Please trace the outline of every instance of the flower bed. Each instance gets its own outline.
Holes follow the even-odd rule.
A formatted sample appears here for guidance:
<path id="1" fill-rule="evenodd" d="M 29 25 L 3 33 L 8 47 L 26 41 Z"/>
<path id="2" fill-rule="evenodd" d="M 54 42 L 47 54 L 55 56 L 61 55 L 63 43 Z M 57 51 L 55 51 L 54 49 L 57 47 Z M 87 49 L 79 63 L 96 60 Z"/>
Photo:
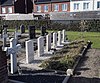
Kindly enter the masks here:
<path id="1" fill-rule="evenodd" d="M 77 40 L 78 41 L 74 41 L 70 44 L 69 45 L 65 45 L 62 50 L 58 51 L 55 51 L 57 52 L 53 55 L 54 56 L 49 59 L 44 61 L 43 61 L 41 65 L 39 65 L 45 69 L 49 69 L 56 70 L 65 71 L 70 68 L 73 68 L 73 66 L 78 58 L 81 57 L 79 55 L 82 51 L 84 47 L 87 43 L 85 41 Z"/>

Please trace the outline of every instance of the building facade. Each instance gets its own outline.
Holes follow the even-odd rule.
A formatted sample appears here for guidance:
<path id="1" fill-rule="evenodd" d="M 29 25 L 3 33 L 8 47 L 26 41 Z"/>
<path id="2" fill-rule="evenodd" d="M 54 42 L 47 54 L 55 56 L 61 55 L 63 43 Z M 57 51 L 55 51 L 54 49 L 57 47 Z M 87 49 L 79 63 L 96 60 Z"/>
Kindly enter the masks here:
<path id="1" fill-rule="evenodd" d="M 13 0 L 1 0 L 1 4 L 0 7 L 1 5 L 0 11 L 1 9 L 0 13 L 3 14 L 10 14 L 14 13 L 14 4 Z"/>
<path id="2" fill-rule="evenodd" d="M 82 16 L 84 14 L 85 17 L 86 12 L 89 14 L 88 12 L 91 12 L 91 17 L 92 16 L 99 12 L 100 10 L 100 0 L 1 0 L 0 3 L 0 14 L 14 14 L 12 13 L 17 14 L 17 13 L 22 14 L 27 14 L 29 13 L 34 14 L 35 17 L 38 16 L 42 17 L 40 16 L 46 17 L 46 14 L 50 16 L 52 12 L 52 16 L 54 12 L 55 16 L 58 13 L 64 17 L 64 15 L 67 15 L 67 17 L 70 16 L 72 17 L 80 14 L 80 12 Z M 83 13 L 81 13 L 82 11 Z"/>
<path id="3" fill-rule="evenodd" d="M 93 0 L 71 0 L 70 5 L 70 12 L 75 12 L 88 11 L 93 11 Z"/>
<path id="4" fill-rule="evenodd" d="M 70 3 L 70 12 L 78 12 L 91 11 L 100 11 L 100 0 L 71 0 Z"/>
<path id="5" fill-rule="evenodd" d="M 38 0 L 34 1 L 33 8 L 34 6 L 34 13 L 44 13 L 57 12 L 69 12 L 70 10 L 70 0 Z"/>

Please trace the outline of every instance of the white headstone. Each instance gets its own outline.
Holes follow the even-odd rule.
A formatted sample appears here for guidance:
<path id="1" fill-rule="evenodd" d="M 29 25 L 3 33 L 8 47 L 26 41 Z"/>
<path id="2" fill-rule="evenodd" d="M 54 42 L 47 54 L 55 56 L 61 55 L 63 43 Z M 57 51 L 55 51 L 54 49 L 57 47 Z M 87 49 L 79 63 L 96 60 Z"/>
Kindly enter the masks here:
<path id="1" fill-rule="evenodd" d="M 70 42 L 69 43 L 67 39 L 66 41 L 66 31 L 64 30 L 62 30 L 62 44 L 69 44 Z"/>
<path id="2" fill-rule="evenodd" d="M 22 33 L 18 32 L 18 28 L 16 28 L 14 33 L 14 37 L 16 40 L 17 42 L 18 40 L 18 36 L 21 36 L 21 34 Z"/>
<path id="3" fill-rule="evenodd" d="M 47 52 L 51 50 L 51 34 L 48 34 L 46 37 L 46 50 Z"/>
<path id="4" fill-rule="evenodd" d="M 17 30 L 15 30 L 14 37 L 16 41 L 17 44 L 18 39 Z"/>
<path id="5" fill-rule="evenodd" d="M 38 57 L 39 57 L 44 54 L 44 40 L 43 36 L 40 36 L 37 41 L 38 45 Z"/>
<path id="6" fill-rule="evenodd" d="M 66 30 L 62 30 L 62 43 L 66 42 L 65 31 Z"/>
<path id="7" fill-rule="evenodd" d="M 27 41 L 26 42 L 26 63 L 29 63 L 33 61 L 34 59 L 34 50 L 33 41 L 31 40 Z"/>
<path id="8" fill-rule="evenodd" d="M 61 31 L 58 31 L 58 46 L 60 46 L 61 45 L 62 37 Z"/>
<path id="9" fill-rule="evenodd" d="M 11 72 L 13 75 L 16 71 L 17 73 L 18 68 L 17 70 L 17 55 L 16 57 L 17 52 L 21 49 L 21 45 L 19 44 L 16 45 L 16 40 L 13 38 L 11 38 L 10 41 L 10 47 L 6 47 L 5 50 L 6 51 L 7 51 L 8 56 L 10 53 L 11 63 Z"/>
<path id="10" fill-rule="evenodd" d="M 57 33 L 55 31 L 53 34 L 53 48 L 56 48 L 57 46 Z"/>

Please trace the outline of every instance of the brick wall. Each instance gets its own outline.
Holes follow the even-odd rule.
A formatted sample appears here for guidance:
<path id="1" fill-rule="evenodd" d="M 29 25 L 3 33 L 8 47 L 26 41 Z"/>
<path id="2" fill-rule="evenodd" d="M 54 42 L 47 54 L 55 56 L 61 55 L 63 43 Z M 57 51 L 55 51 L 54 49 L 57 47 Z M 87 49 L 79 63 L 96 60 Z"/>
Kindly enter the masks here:
<path id="1" fill-rule="evenodd" d="M 6 13 L 3 14 L 8 14 L 8 8 L 11 7 L 12 9 L 12 13 L 14 13 L 14 6 L 2 6 L 1 9 L 1 15 L 2 13 L 2 8 L 5 8 L 6 9 Z"/>
<path id="2" fill-rule="evenodd" d="M 0 7 L 0 15 L 1 13 L 1 5 Z"/>
<path id="3" fill-rule="evenodd" d="M 8 76 L 7 67 L 7 62 L 6 53 L 2 51 L 2 47 L 0 45 L 0 83 L 7 83 Z"/>
<path id="4" fill-rule="evenodd" d="M 67 4 L 68 6 L 67 5 L 67 10 L 64 12 L 69 12 L 70 10 L 70 2 L 61 2 L 59 3 L 51 3 L 39 4 L 33 4 L 34 8 L 34 12 L 37 12 L 37 6 L 41 6 L 41 13 L 45 13 L 54 12 L 54 4 L 58 4 L 59 5 L 59 9 L 58 12 L 62 12 L 62 8 L 61 5 L 63 4 Z M 48 5 L 48 9 L 49 7 L 48 12 L 44 12 L 44 6 L 47 5 Z"/>
<path id="5" fill-rule="evenodd" d="M 63 4 L 67 4 L 68 6 L 67 5 L 67 10 L 65 12 L 69 11 L 68 12 L 70 11 L 70 2 L 63 2 L 61 3 L 52 3 L 52 10 L 54 13 L 54 5 L 57 4 L 59 5 L 59 9 L 58 12 L 62 12 L 62 8 L 61 5 Z"/>
<path id="6" fill-rule="evenodd" d="M 41 6 L 41 13 L 46 13 L 51 12 L 51 4 L 41 4 L 35 5 L 34 3 L 34 12 L 37 12 L 37 6 Z M 47 5 L 48 5 L 48 12 L 44 12 L 44 6 Z"/>

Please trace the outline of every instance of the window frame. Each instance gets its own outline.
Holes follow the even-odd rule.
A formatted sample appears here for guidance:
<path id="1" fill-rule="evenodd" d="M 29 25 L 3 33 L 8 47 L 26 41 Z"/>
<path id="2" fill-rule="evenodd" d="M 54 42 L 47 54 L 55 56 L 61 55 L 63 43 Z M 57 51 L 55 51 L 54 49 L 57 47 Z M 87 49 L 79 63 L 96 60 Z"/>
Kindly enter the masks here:
<path id="1" fill-rule="evenodd" d="M 62 11 L 67 11 L 68 9 L 68 4 L 63 4 L 61 5 Z"/>
<path id="2" fill-rule="evenodd" d="M 54 4 L 54 11 L 59 11 L 59 5 L 58 4 Z M 56 10 L 56 8 L 57 8 L 57 9 Z"/>
<path id="3" fill-rule="evenodd" d="M 80 3 L 74 3 L 74 10 L 79 10 L 80 8 L 79 7 Z"/>
<path id="4" fill-rule="evenodd" d="M 41 6 L 39 4 L 36 8 L 37 13 L 38 12 L 41 12 Z"/>
<path id="5" fill-rule="evenodd" d="M 44 5 L 44 12 L 48 12 L 49 10 L 49 6 L 48 5 Z"/>
<path id="6" fill-rule="evenodd" d="M 0 9 L 2 10 L 2 14 L 5 14 L 6 13 L 6 9 L 7 8 L 3 7 Z"/>
<path id="7" fill-rule="evenodd" d="M 8 7 L 8 11 L 6 12 L 10 13 L 13 13 L 13 11 L 12 7 Z M 9 8 L 11 8 L 11 12 L 9 12 Z"/>
<path id="8" fill-rule="evenodd" d="M 97 1 L 97 9 L 100 9 L 100 1 Z"/>
<path id="9" fill-rule="evenodd" d="M 89 2 L 86 3 L 85 1 L 83 4 L 83 9 L 85 10 L 89 9 Z"/>

